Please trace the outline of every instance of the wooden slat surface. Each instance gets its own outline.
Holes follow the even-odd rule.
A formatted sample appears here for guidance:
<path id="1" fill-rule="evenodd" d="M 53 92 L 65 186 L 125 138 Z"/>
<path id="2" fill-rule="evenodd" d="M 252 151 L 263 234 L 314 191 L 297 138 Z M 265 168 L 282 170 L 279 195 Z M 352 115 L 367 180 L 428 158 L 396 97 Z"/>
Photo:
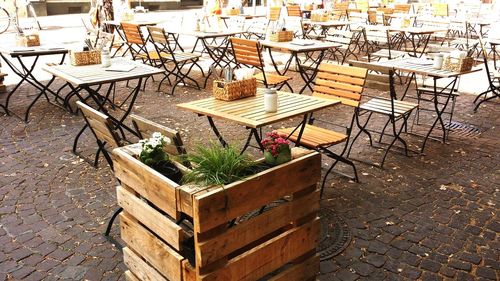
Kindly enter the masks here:
<path id="1" fill-rule="evenodd" d="M 262 93 L 257 93 L 256 96 L 233 101 L 222 101 L 212 98 L 208 98 L 186 103 L 178 104 L 178 107 L 203 115 L 235 122 L 242 125 L 253 128 L 257 128 L 293 117 L 302 115 L 309 112 L 313 112 L 318 110 L 338 104 L 340 101 L 333 99 L 326 99 L 315 97 L 282 92 L 278 92 L 278 98 L 279 102 L 278 111 L 274 113 L 266 113 L 264 110 L 264 99 Z"/>
<path id="2" fill-rule="evenodd" d="M 470 71 L 461 73 L 444 70 L 437 70 L 432 67 L 432 63 L 424 65 L 418 64 L 422 59 L 407 57 L 408 58 L 403 58 L 385 61 L 373 62 L 371 64 L 380 66 L 391 67 L 398 70 L 424 75 L 443 78 L 448 78 L 478 71 L 482 69 L 474 69 Z"/>
<path id="3" fill-rule="evenodd" d="M 77 66 L 73 66 L 68 64 L 60 65 L 44 65 L 42 69 L 77 86 L 88 85 L 94 85 L 122 81 L 159 74 L 164 72 L 163 70 L 156 68 L 137 62 L 121 58 L 112 59 L 112 64 L 132 64 L 136 66 L 135 68 L 127 72 L 111 71 L 107 71 L 99 64 L 95 65 Z"/>
<path id="4" fill-rule="evenodd" d="M 292 44 L 291 42 L 274 42 L 266 40 L 259 40 L 260 44 L 265 47 L 274 48 L 284 50 L 301 53 L 301 52 L 305 52 L 325 50 L 332 48 L 340 47 L 342 45 L 337 43 L 324 41 L 309 40 L 315 44 L 305 46 Z"/>

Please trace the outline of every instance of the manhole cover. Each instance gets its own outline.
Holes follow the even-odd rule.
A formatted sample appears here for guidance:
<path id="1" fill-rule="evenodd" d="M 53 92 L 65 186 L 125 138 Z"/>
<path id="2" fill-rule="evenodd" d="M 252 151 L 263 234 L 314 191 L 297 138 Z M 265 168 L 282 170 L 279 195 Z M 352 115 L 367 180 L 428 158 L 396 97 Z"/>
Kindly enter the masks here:
<path id="1" fill-rule="evenodd" d="M 444 127 L 450 131 L 450 136 L 458 137 L 475 138 L 479 137 L 481 135 L 482 131 L 481 129 L 473 125 L 463 123 L 454 121 L 450 122 L 452 123 L 446 123 Z"/>
<path id="2" fill-rule="evenodd" d="M 331 258 L 339 254 L 350 244 L 352 236 L 348 226 L 344 219 L 342 218 L 332 210 L 326 208 L 322 208 L 320 212 L 321 220 L 321 233 L 319 246 L 317 252 L 320 256 L 320 260 L 326 260 Z"/>
<path id="3" fill-rule="evenodd" d="M 348 226 L 344 219 L 342 218 L 331 209 L 323 208 L 320 210 L 321 224 L 321 229 L 319 245 L 317 252 L 320 257 L 320 260 L 327 260 L 341 253 L 350 243 L 352 237 Z M 263 213 L 287 201 L 285 200 L 279 200 L 268 205 L 264 208 Z M 237 221 L 241 222 L 256 216 L 260 210 L 255 210 L 242 217 Z"/>

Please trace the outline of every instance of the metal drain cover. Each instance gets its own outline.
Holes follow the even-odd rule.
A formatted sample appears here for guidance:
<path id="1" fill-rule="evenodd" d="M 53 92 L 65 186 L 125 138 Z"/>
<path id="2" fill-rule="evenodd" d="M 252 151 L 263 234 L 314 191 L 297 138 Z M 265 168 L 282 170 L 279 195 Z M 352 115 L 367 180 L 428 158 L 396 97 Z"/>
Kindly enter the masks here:
<path id="1" fill-rule="evenodd" d="M 316 252 L 320 255 L 320 260 L 325 260 L 330 259 L 335 256 L 341 253 L 350 243 L 352 238 L 350 230 L 346 222 L 337 214 L 333 210 L 325 208 L 322 208 L 320 212 L 321 220 L 321 229 L 320 242 Z"/>
<path id="2" fill-rule="evenodd" d="M 341 253 L 350 243 L 352 238 L 350 230 L 345 220 L 338 215 L 333 210 L 325 208 L 321 208 L 320 212 L 321 222 L 321 229 L 319 245 L 317 249 L 317 252 L 320 257 L 320 260 L 327 260 Z M 286 202 L 286 200 L 279 200 L 267 205 L 261 212 L 265 212 L 277 206 Z M 239 219 L 238 222 L 242 222 L 258 215 L 261 210 L 256 210 L 249 213 Z"/>
<path id="3" fill-rule="evenodd" d="M 480 136 L 483 131 L 479 128 L 473 125 L 463 123 L 455 121 L 451 121 L 453 122 L 447 123 L 445 124 L 445 128 L 450 131 L 450 136 L 462 137 L 471 138 L 476 138 Z"/>

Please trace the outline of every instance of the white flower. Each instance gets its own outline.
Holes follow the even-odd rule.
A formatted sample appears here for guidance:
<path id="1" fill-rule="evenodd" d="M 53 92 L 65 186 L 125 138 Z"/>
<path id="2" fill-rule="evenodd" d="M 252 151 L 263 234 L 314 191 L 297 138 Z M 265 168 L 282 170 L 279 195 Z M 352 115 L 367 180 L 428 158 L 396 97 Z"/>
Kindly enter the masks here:
<path id="1" fill-rule="evenodd" d="M 171 142 L 170 138 L 164 137 L 163 136 L 163 141 L 165 144 L 170 145 L 171 143 Z"/>
<path id="2" fill-rule="evenodd" d="M 152 148 L 156 148 L 158 146 L 162 144 L 160 139 L 155 138 L 151 138 L 149 141 L 149 142 L 152 147 Z"/>
<path id="3" fill-rule="evenodd" d="M 139 141 L 140 144 L 144 144 L 148 141 L 145 139 L 143 139 Z"/>
<path id="4" fill-rule="evenodd" d="M 152 134 L 152 138 L 156 139 L 160 139 L 164 136 L 159 132 L 155 132 Z"/>

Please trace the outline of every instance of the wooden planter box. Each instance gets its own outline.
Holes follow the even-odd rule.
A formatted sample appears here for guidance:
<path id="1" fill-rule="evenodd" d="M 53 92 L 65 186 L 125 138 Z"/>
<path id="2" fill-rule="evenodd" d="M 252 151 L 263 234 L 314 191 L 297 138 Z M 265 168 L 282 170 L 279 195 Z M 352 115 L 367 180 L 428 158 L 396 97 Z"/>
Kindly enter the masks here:
<path id="1" fill-rule="evenodd" d="M 180 186 L 143 164 L 133 156 L 138 153 L 138 145 L 114 149 L 114 171 L 122 185 L 117 187 L 118 204 L 125 210 L 120 214 L 121 236 L 125 242 L 124 261 L 129 270 L 125 274 L 128 280 L 168 280 L 172 281 L 211 280 L 258 280 L 264 277 L 274 280 L 312 280 L 319 270 L 319 258 L 315 253 L 319 238 L 320 228 L 318 213 L 320 206 L 317 185 L 321 175 L 321 156 L 315 152 L 304 154 L 287 163 L 271 168 L 243 180 L 224 186 L 203 187 L 191 185 Z M 257 212 L 260 208 L 281 199 L 277 206 L 262 213 Z M 187 218 L 191 223 L 178 223 L 181 218 Z M 230 226 L 235 218 L 237 223 Z"/>

